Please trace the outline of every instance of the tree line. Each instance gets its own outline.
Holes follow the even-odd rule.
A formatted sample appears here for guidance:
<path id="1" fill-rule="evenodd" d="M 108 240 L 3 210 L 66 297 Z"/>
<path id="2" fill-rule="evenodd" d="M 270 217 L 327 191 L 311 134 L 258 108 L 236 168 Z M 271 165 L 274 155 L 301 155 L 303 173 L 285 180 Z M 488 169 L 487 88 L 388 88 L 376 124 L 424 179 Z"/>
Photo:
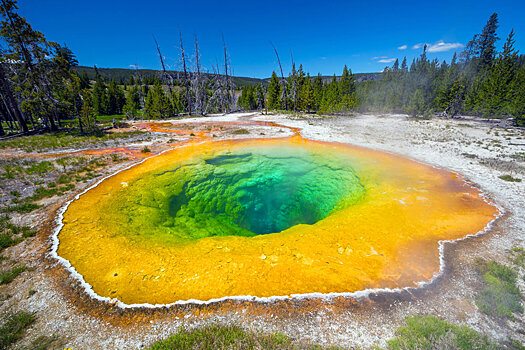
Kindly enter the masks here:
<path id="1" fill-rule="evenodd" d="M 273 46 L 279 66 L 279 76 L 274 70 L 268 84 L 260 84 L 236 89 L 233 79 L 230 59 L 223 37 L 223 62 L 208 69 L 201 64 L 197 36 L 190 53 L 185 48 L 180 30 L 178 47 L 181 69 L 177 72 L 167 70 L 159 43 L 154 38 L 161 69 L 157 77 L 141 76 L 140 70 L 125 83 L 103 79 L 95 66 L 95 78 L 91 81 L 85 72 L 80 74 L 75 71 L 78 62 L 73 52 L 66 46 L 48 40 L 17 13 L 18 8 L 15 0 L 0 0 L 0 38 L 5 45 L 0 46 L 0 136 L 8 133 L 26 133 L 31 130 L 58 130 L 67 121 L 75 120 L 82 133 L 96 131 L 96 116 L 125 114 L 130 119 L 161 119 L 190 114 L 202 115 L 239 110 L 279 110 L 325 114 L 350 113 L 354 111 L 382 111 L 407 113 L 414 116 L 467 114 L 485 117 L 513 117 L 519 126 L 525 125 L 525 55 L 520 55 L 515 48 L 515 33 L 511 30 L 500 52 L 496 50 L 498 17 L 494 12 L 481 32 L 475 35 L 458 57 L 455 53 L 450 63 L 428 59 L 426 44 L 421 55 L 408 66 L 406 57 L 383 70 L 381 79 L 356 83 L 350 69 L 344 65 L 341 76 L 326 80 L 319 75 L 311 77 L 300 64 L 298 70 L 291 54 L 291 72 L 285 77 L 277 49 Z"/>
<path id="2" fill-rule="evenodd" d="M 398 60 L 390 67 L 385 68 L 381 80 L 358 83 L 357 93 L 360 110 L 402 112 L 415 116 L 439 114 L 452 117 L 461 114 L 492 118 L 508 116 L 513 117 L 518 126 L 525 126 L 525 55 L 519 55 L 515 47 L 515 33 L 511 29 L 500 52 L 496 49 L 498 21 L 498 15 L 493 13 L 480 33 L 475 35 L 459 56 L 455 54 L 448 65 L 446 61 L 440 62 L 436 59 L 430 61 L 427 56 L 427 45 L 424 46 L 423 53 L 408 66 L 405 57 L 400 65 Z"/>
<path id="3" fill-rule="evenodd" d="M 315 112 L 324 114 L 331 113 L 347 112 L 352 110 L 356 104 L 355 89 L 356 89 L 354 79 L 350 69 L 348 69 L 346 65 L 343 69 L 342 75 L 339 79 L 334 75 L 331 81 L 325 83 L 320 74 L 313 78 L 304 72 L 301 64 L 296 72 L 294 67 L 292 71 L 287 79 L 278 78 L 277 73 L 273 72 L 269 83 L 266 89 L 261 85 L 256 87 L 252 86 L 243 87 L 238 102 L 239 106 L 247 110 L 263 110 L 261 109 L 311 112 Z"/>
<path id="4" fill-rule="evenodd" d="M 300 69 L 296 72 L 292 61 L 292 71 L 287 79 L 273 72 L 266 94 L 266 108 L 272 110 L 291 110 L 310 111 L 322 114 L 354 111 L 395 112 L 406 113 L 413 116 L 423 116 L 438 115 L 452 117 L 461 114 L 491 118 L 512 117 L 518 126 L 525 126 L 525 55 L 520 55 L 515 48 L 515 33 L 512 29 L 499 53 L 496 48 L 498 21 L 498 15 L 493 13 L 481 32 L 475 35 L 459 56 L 455 53 L 450 63 L 445 61 L 431 60 L 427 57 L 427 45 L 424 45 L 422 54 L 408 65 L 406 57 L 400 62 L 397 58 L 392 67 L 386 67 L 382 73 L 381 79 L 355 83 L 350 70 L 345 66 L 342 76 L 338 79 L 334 76 L 331 82 L 324 82 L 319 75 L 312 79 Z M 243 89 L 239 104 L 246 109 L 263 109 L 259 102 L 260 88 L 247 87 Z M 280 69 L 283 73 L 278 55 L 277 55 Z"/>
<path id="5" fill-rule="evenodd" d="M 93 132 L 96 128 L 96 116 L 103 115 L 125 114 L 130 118 L 168 118 L 183 114 L 199 114 L 204 115 L 217 112 L 230 112 L 236 108 L 235 85 L 233 81 L 231 63 L 225 42 L 223 37 L 223 64 L 218 63 L 209 70 L 201 64 L 197 36 L 195 40 L 191 57 L 185 49 L 181 34 L 179 30 L 179 49 L 182 66 L 180 72 L 167 71 L 159 43 L 155 42 L 162 69 L 158 77 L 141 76 L 140 71 L 127 84 L 121 85 L 114 80 L 105 81 L 97 71 L 94 83 L 84 74 L 78 74 L 74 69 L 78 62 L 73 52 L 66 46 L 47 40 L 42 33 L 32 28 L 26 19 L 18 14 L 17 0 L 0 0 L 0 39 L 3 44 L 0 48 L 0 136 L 10 133 L 26 133 L 32 130 L 47 130 L 56 131 L 63 126 L 64 121 L 75 120 L 81 132 Z"/>

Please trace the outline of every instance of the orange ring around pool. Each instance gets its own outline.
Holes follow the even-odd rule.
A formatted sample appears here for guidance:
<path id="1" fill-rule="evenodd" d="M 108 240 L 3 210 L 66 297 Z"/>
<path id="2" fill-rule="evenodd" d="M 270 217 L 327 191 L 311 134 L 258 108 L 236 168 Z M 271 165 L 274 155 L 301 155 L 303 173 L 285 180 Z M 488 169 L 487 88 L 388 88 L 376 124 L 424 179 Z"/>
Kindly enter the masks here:
<path id="1" fill-rule="evenodd" d="M 125 304 L 167 304 L 182 300 L 207 300 L 232 296 L 251 296 L 264 297 L 314 293 L 342 293 L 374 288 L 400 288 L 417 286 L 418 282 L 430 280 L 440 270 L 439 241 L 459 239 L 482 231 L 499 213 L 497 208 L 485 200 L 481 192 L 453 173 L 416 162 L 400 156 L 350 145 L 309 140 L 296 136 L 282 139 L 234 140 L 189 144 L 148 159 L 142 163 L 109 177 L 71 203 L 64 214 L 57 254 L 68 261 L 99 296 L 117 299 Z M 365 195 L 357 202 L 335 209 L 322 219 L 312 224 L 299 224 L 279 232 L 249 237 L 231 235 L 213 236 L 196 239 L 172 239 L 167 235 L 150 234 L 146 212 L 137 211 L 136 215 L 144 218 L 143 225 L 135 225 L 136 218 L 125 217 L 117 210 L 125 193 L 135 187 L 134 193 L 155 197 L 155 190 L 142 182 L 142 191 L 137 187 L 143 177 L 173 168 L 177 164 L 195 164 L 199 159 L 224 154 L 249 152 L 266 147 L 277 149 L 284 147 L 303 149 L 321 159 L 344 159 L 350 162 L 365 190 Z"/>

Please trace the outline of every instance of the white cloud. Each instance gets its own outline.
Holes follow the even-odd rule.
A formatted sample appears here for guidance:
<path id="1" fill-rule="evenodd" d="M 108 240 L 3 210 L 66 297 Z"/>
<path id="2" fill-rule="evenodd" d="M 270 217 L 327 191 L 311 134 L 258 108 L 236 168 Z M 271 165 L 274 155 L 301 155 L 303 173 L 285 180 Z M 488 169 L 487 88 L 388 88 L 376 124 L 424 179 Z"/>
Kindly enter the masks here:
<path id="1" fill-rule="evenodd" d="M 435 52 L 444 52 L 459 48 L 461 48 L 464 46 L 460 43 L 446 43 L 442 40 L 441 40 L 433 44 L 428 45 L 427 51 L 432 53 Z"/>
<path id="2" fill-rule="evenodd" d="M 427 52 L 433 53 L 440 52 L 444 52 L 460 48 L 462 48 L 464 45 L 460 43 L 447 43 L 442 40 L 439 40 L 433 44 L 427 43 L 419 43 L 412 46 L 412 49 L 419 49 L 423 47 L 425 45 L 427 45 Z"/>
<path id="3" fill-rule="evenodd" d="M 393 58 L 390 58 L 386 59 L 382 59 L 377 62 L 384 63 L 391 63 L 395 61 L 397 59 Z"/>
<path id="4" fill-rule="evenodd" d="M 385 59 L 388 57 L 386 56 L 376 56 L 378 57 L 373 57 L 372 60 Z"/>
<path id="5" fill-rule="evenodd" d="M 326 60 L 328 58 L 324 56 L 323 56 L 319 58 L 322 60 Z"/>
<path id="6" fill-rule="evenodd" d="M 396 49 L 401 50 L 406 50 L 408 46 L 407 45 L 403 45 L 401 46 L 400 46 Z"/>
<path id="7" fill-rule="evenodd" d="M 140 67 L 137 65 L 131 64 L 130 63 L 129 68 L 133 69 L 137 69 Z"/>

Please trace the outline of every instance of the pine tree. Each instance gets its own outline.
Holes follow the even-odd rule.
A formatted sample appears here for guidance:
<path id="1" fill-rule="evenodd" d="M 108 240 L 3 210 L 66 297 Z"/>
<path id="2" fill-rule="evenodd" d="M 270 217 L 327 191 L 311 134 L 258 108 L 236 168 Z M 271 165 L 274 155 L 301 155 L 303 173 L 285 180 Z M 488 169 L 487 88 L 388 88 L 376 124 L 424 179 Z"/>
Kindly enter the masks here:
<path id="1" fill-rule="evenodd" d="M 265 109 L 266 105 L 265 104 L 265 93 L 264 88 L 262 84 L 259 84 L 257 87 L 257 109 L 261 110 Z"/>
<path id="2" fill-rule="evenodd" d="M 396 59 L 393 65 L 393 70 L 395 71 L 399 70 L 399 61 L 400 60 Z"/>
<path id="3" fill-rule="evenodd" d="M 339 85 L 340 109 L 348 110 L 354 107 L 355 103 L 355 85 L 353 76 L 350 69 L 349 70 L 345 64 L 343 71 L 341 79 Z"/>
<path id="4" fill-rule="evenodd" d="M 179 91 L 173 90 L 171 94 L 171 101 L 174 115 L 175 114 L 181 113 L 185 111 L 184 101 L 186 101 L 186 100 L 185 96 L 182 96 L 182 90 Z"/>
<path id="5" fill-rule="evenodd" d="M 123 108 L 123 111 L 127 117 L 127 118 L 131 119 L 135 119 L 138 115 L 138 111 L 140 110 L 140 97 L 138 88 L 136 86 L 132 86 L 128 92 L 125 104 Z"/>
<path id="6" fill-rule="evenodd" d="M 482 31 L 482 32 L 477 38 L 477 51 L 479 52 L 480 64 L 480 70 L 487 69 L 491 67 L 496 55 L 495 42 L 500 39 L 497 36 L 496 31 L 498 27 L 498 17 L 497 13 L 493 13 L 490 17 Z"/>
<path id="7" fill-rule="evenodd" d="M 522 65 L 521 69 L 519 70 L 513 83 L 512 90 L 511 101 L 512 101 L 510 109 L 511 115 L 514 115 L 516 125 L 521 127 L 525 127 L 525 65 Z"/>
<path id="8" fill-rule="evenodd" d="M 314 104 L 313 109 L 317 111 L 321 108 L 322 101 L 323 97 L 323 81 L 320 73 L 319 72 L 315 79 L 314 80 L 313 84 L 314 100 Z"/>
<path id="9" fill-rule="evenodd" d="M 153 88 L 149 91 L 146 99 L 145 110 L 144 112 L 147 118 L 155 119 L 168 118 L 174 115 L 173 105 L 169 99 L 166 95 L 159 81 L 155 81 Z"/>
<path id="10" fill-rule="evenodd" d="M 340 100 L 339 86 L 336 77 L 334 73 L 331 83 L 326 86 L 324 90 L 323 97 L 320 110 L 323 113 L 328 113 L 336 111 Z"/>
<path id="11" fill-rule="evenodd" d="M 257 107 L 257 105 L 255 93 L 255 88 L 251 86 L 244 86 L 241 91 L 241 95 L 239 98 L 238 103 L 243 109 L 248 111 L 251 110 L 255 110 Z"/>
<path id="12" fill-rule="evenodd" d="M 102 78 L 98 76 L 95 82 L 92 93 L 92 104 L 95 115 L 108 115 L 110 110 L 109 106 L 109 102 L 106 89 L 106 86 Z"/>
<path id="13" fill-rule="evenodd" d="M 96 130 L 96 116 L 95 111 L 93 107 L 93 103 L 92 94 L 89 90 L 85 89 L 86 90 L 82 90 L 82 107 L 80 113 L 80 119 L 83 126 L 85 132 L 91 132 Z"/>
<path id="14" fill-rule="evenodd" d="M 517 126 L 525 127 L 525 64 L 522 59 L 521 67 L 517 68 L 514 77 L 512 81 L 509 85 L 509 89 L 507 95 L 508 105 L 506 109 L 508 113 L 515 118 L 515 122 Z M 512 56 L 514 53 L 507 50 L 508 56 Z"/>
<path id="15" fill-rule="evenodd" d="M 425 110 L 425 105 L 422 91 L 419 89 L 417 89 L 414 94 L 410 102 L 408 109 L 408 113 L 412 116 L 417 116 L 422 115 Z"/>
<path id="16" fill-rule="evenodd" d="M 122 114 L 122 109 L 125 103 L 125 97 L 124 93 L 120 87 L 118 86 L 116 80 L 112 79 L 109 84 L 107 90 L 108 107 L 107 114 L 111 115 Z"/>
<path id="17" fill-rule="evenodd" d="M 408 72 L 408 69 L 406 56 L 405 56 L 402 62 L 401 66 L 401 70 L 404 72 Z"/>
<path id="18" fill-rule="evenodd" d="M 80 76 L 80 87 L 82 90 L 91 88 L 90 87 L 90 80 L 86 72 L 84 71 Z"/>
<path id="19" fill-rule="evenodd" d="M 267 100 L 268 98 L 267 105 L 269 110 L 275 110 L 280 108 L 281 102 L 280 98 L 281 94 L 281 88 L 278 77 L 277 76 L 275 72 L 276 71 L 273 71 L 270 82 L 268 87 Z"/>
<path id="20" fill-rule="evenodd" d="M 492 117 L 501 115 L 505 113 L 510 113 L 510 97 L 512 94 L 510 90 L 513 81 L 517 72 L 517 53 L 514 48 L 514 32 L 511 31 L 500 55 L 494 62 L 490 71 L 486 73 L 486 77 L 480 85 L 478 93 L 478 105 L 476 109 L 481 116 Z"/>
<path id="21" fill-rule="evenodd" d="M 2 97 L 6 102 L 5 108 L 14 116 L 23 132 L 28 130 L 27 121 L 21 111 L 25 113 L 35 127 L 35 120 L 44 120 L 45 124 L 52 130 L 57 130 L 57 123 L 60 127 L 60 110 L 65 104 L 61 106 L 60 95 L 65 96 L 64 91 L 72 78 L 70 67 L 78 63 L 70 50 L 56 43 L 47 41 L 45 37 L 41 32 L 34 30 L 27 20 L 16 12 L 18 8 L 15 0 L 2 0 L 0 4 L 0 14 L 3 19 L 0 23 L 0 36 L 7 49 L 0 51 L 0 59 L 2 63 L 9 62 L 10 74 L 4 68 L 0 72 L 0 81 Z M 17 90 L 17 94 L 13 94 L 13 90 Z"/>
<path id="22" fill-rule="evenodd" d="M 309 74 L 308 74 L 304 82 L 301 86 L 300 101 L 300 109 L 304 111 L 310 111 L 314 109 L 315 101 L 314 91 L 311 80 Z"/>
<path id="23" fill-rule="evenodd" d="M 300 64 L 298 69 L 295 75 L 295 84 L 297 92 L 297 93 L 295 105 L 296 110 L 304 110 L 304 106 L 303 106 L 301 101 L 304 101 L 304 97 L 301 95 L 305 92 L 303 88 L 306 80 L 306 74 L 304 71 L 302 64 Z"/>

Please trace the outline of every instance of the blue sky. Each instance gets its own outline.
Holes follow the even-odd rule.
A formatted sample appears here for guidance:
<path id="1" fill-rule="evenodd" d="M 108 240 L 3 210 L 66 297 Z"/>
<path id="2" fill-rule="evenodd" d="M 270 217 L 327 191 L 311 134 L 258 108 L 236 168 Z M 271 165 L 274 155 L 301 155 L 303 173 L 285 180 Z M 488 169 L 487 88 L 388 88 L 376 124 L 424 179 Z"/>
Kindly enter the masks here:
<path id="1" fill-rule="evenodd" d="M 157 38 L 170 69 L 178 69 L 178 29 L 180 25 L 187 52 L 192 49 L 194 36 L 198 36 L 203 64 L 210 69 L 216 59 L 221 60 L 223 34 L 227 44 L 235 76 L 268 77 L 278 66 L 270 41 L 277 47 L 286 72 L 290 67 L 290 48 L 297 64 L 302 63 L 307 72 L 326 75 L 340 74 L 345 63 L 356 73 L 381 71 L 393 59 L 407 57 L 409 64 L 422 50 L 417 44 L 430 43 L 429 57 L 450 60 L 454 51 L 460 52 L 473 35 L 480 32 L 491 14 L 497 11 L 500 25 L 498 46 L 502 45 L 512 27 L 516 33 L 516 47 L 525 54 L 525 0 L 490 0 L 388 1 L 380 0 L 342 1 L 274 0 L 260 1 L 192 0 L 178 1 L 94 0 L 87 2 L 64 0 L 19 0 L 20 13 L 27 18 L 34 28 L 43 32 L 49 40 L 67 44 L 77 56 L 81 65 L 126 68 L 136 64 L 143 68 L 159 69 L 160 65 L 152 36 Z"/>

